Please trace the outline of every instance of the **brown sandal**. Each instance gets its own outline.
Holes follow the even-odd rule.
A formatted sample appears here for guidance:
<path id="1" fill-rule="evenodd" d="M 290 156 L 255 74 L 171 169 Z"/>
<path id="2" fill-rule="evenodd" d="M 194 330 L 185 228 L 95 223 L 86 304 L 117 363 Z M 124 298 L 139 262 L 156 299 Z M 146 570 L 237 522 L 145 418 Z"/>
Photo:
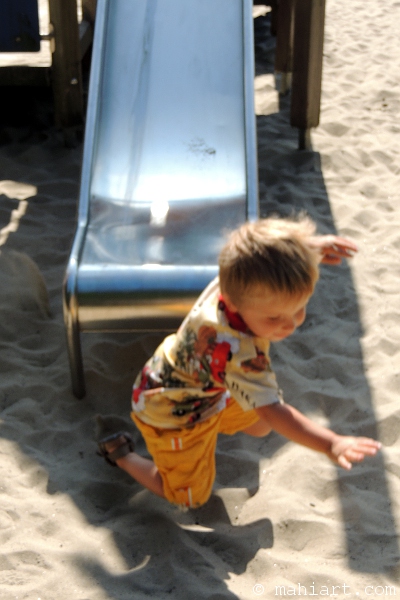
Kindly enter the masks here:
<path id="1" fill-rule="evenodd" d="M 98 454 L 104 458 L 110 465 L 117 466 L 116 460 L 124 457 L 135 450 L 135 446 L 131 437 L 128 432 L 117 432 L 101 439 L 98 442 Z M 116 441 L 120 442 L 116 448 L 110 453 L 105 446 L 111 441 Z"/>

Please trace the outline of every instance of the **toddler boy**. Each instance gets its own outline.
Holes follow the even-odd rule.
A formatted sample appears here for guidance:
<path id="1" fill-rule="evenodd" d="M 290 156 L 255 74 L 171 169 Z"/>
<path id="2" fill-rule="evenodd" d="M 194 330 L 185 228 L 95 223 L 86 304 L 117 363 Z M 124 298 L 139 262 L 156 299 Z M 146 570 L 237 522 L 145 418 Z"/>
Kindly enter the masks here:
<path id="1" fill-rule="evenodd" d="M 290 336 L 304 322 L 307 304 L 318 280 L 320 262 L 336 264 L 356 251 L 355 245 L 345 239 L 334 236 L 316 236 L 314 223 L 306 217 L 296 220 L 271 218 L 245 224 L 233 232 L 221 252 L 219 260 L 219 277 L 206 288 L 175 334 L 166 337 L 139 375 L 134 385 L 132 400 L 132 419 L 142 434 L 153 460 L 142 457 L 135 452 L 131 437 L 125 432 L 104 436 L 104 423 L 100 417 L 98 436 L 100 452 L 110 463 L 117 465 L 154 493 L 179 506 L 196 507 L 205 503 L 211 494 L 215 475 L 215 452 L 218 433 L 233 434 L 240 431 L 253 436 L 264 436 L 273 430 L 293 441 L 325 454 L 342 467 L 350 469 L 352 464 L 376 453 L 381 445 L 372 439 L 342 436 L 316 424 L 283 400 L 270 364 L 269 345 Z"/>

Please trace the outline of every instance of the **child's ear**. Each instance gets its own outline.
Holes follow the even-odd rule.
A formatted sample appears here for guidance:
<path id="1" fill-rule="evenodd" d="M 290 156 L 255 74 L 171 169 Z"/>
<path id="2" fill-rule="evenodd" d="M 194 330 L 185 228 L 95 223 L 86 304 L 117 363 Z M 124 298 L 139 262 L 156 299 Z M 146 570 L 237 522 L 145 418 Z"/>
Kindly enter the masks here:
<path id="1" fill-rule="evenodd" d="M 227 307 L 229 311 L 235 313 L 239 312 L 239 310 L 237 306 L 233 303 L 229 296 L 225 293 L 224 295 L 223 293 L 223 298 Z"/>

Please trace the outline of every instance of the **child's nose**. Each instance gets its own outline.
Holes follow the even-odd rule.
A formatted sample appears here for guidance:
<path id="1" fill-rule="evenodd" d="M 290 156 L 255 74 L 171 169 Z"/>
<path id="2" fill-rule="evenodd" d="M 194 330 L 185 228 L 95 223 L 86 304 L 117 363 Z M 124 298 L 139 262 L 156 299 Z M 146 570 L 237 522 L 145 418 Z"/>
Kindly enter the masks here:
<path id="1" fill-rule="evenodd" d="M 289 334 L 290 335 L 292 333 L 304 322 L 306 314 L 305 310 L 301 310 L 292 317 L 288 317 L 283 329 L 284 329 L 285 333 Z"/>

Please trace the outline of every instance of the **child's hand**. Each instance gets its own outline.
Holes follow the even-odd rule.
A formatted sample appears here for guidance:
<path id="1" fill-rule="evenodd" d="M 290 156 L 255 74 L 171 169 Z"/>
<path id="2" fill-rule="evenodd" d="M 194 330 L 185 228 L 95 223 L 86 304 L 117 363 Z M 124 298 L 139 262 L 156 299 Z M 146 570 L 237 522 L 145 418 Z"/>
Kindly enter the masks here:
<path id="1" fill-rule="evenodd" d="M 369 438 L 345 436 L 337 435 L 332 443 L 330 452 L 327 454 L 331 459 L 345 469 L 350 470 L 353 462 L 360 462 L 367 456 L 373 456 L 378 452 L 381 447 L 381 443 Z"/>
<path id="2" fill-rule="evenodd" d="M 323 235 L 319 236 L 314 236 L 310 238 L 309 243 L 311 247 L 319 250 L 322 256 L 321 261 L 322 263 L 334 265 L 340 264 L 343 258 L 351 258 L 358 249 L 356 245 L 351 241 L 345 238 L 334 235 Z"/>

